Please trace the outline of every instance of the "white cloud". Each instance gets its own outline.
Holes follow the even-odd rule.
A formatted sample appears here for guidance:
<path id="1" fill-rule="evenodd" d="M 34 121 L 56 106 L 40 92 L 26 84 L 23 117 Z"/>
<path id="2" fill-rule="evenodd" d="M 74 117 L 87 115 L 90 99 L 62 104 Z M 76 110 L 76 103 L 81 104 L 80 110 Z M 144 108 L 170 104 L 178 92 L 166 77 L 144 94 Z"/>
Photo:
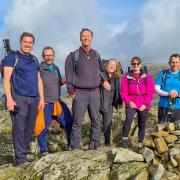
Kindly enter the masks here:
<path id="1" fill-rule="evenodd" d="M 140 17 L 142 28 L 142 43 L 141 47 L 145 50 L 147 51 L 146 54 L 151 57 L 156 58 L 163 58 L 167 59 L 170 54 L 176 52 L 180 52 L 180 35 L 179 31 L 180 27 L 179 21 L 180 23 L 180 1 L 178 0 L 168 1 L 170 0 L 151 0 L 150 2 L 145 5 Z"/>
<path id="2" fill-rule="evenodd" d="M 102 44 L 96 42 L 101 40 L 102 32 L 106 32 L 103 29 L 103 19 L 99 15 L 97 7 L 97 4 L 95 0 L 88 1 L 88 0 L 83 1 L 79 0 L 74 1 L 66 0 L 41 0 L 37 1 L 29 0 L 15 0 L 12 7 L 9 11 L 7 15 L 5 20 L 4 37 L 9 37 L 12 42 L 12 46 L 18 48 L 19 36 L 23 31 L 27 31 L 31 32 L 35 35 L 36 39 L 36 45 L 35 43 L 34 53 L 40 55 L 43 47 L 49 45 L 55 48 L 57 54 L 58 64 L 60 64 L 62 70 L 65 58 L 70 51 L 72 51 L 79 46 L 79 34 L 80 30 L 84 27 L 89 27 L 93 29 L 95 33 L 95 44 Z M 101 27 L 103 31 L 101 32 Z M 97 34 L 99 36 L 97 39 Z"/>
<path id="3" fill-rule="evenodd" d="M 23 31 L 29 31 L 35 34 L 36 38 L 36 44 L 34 50 L 34 52 L 39 58 L 43 47 L 49 45 L 55 48 L 57 55 L 57 61 L 63 71 L 65 59 L 69 52 L 75 50 L 79 45 L 79 31 L 84 27 L 88 27 L 92 29 L 95 35 L 93 47 L 101 53 L 103 58 L 108 58 L 112 57 L 116 58 L 120 58 L 123 64 L 127 65 L 132 56 L 137 55 L 143 58 L 145 62 L 162 62 L 162 59 L 168 59 L 169 55 L 174 52 L 179 52 L 180 42 L 180 35 L 179 31 L 180 27 L 180 1 L 178 0 L 148 0 L 134 19 L 121 21 L 115 24 L 110 22 L 104 17 L 102 17 L 101 8 L 98 3 L 98 0 L 73 0 L 75 1 L 67 0 L 40 0 L 36 1 L 32 0 L 14 0 L 12 6 L 9 10 L 5 19 L 4 33 L 4 37 L 9 37 L 12 43 L 12 47 L 18 48 L 19 36 Z"/>

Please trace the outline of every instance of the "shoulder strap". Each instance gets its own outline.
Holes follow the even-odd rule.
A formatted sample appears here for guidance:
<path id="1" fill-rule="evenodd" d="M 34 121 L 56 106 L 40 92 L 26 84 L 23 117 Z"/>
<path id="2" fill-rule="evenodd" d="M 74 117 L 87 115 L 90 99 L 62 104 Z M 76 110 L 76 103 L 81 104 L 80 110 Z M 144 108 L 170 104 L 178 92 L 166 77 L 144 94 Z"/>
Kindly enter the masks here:
<path id="1" fill-rule="evenodd" d="M 79 49 L 78 49 L 74 51 L 74 55 L 73 64 L 73 86 L 75 81 L 76 67 L 77 63 L 79 59 Z"/>
<path id="2" fill-rule="evenodd" d="M 57 69 L 59 81 L 62 82 L 62 79 L 60 71 L 58 66 L 56 64 L 55 67 Z"/>
<path id="3" fill-rule="evenodd" d="M 16 52 L 15 53 L 15 62 L 13 68 L 14 69 L 15 69 L 18 63 L 19 59 L 19 58 Z"/>
<path id="4" fill-rule="evenodd" d="M 167 74 L 168 70 L 166 69 L 167 70 L 163 70 L 162 73 L 163 73 L 161 87 L 162 87 L 166 86 L 166 82 Z"/>

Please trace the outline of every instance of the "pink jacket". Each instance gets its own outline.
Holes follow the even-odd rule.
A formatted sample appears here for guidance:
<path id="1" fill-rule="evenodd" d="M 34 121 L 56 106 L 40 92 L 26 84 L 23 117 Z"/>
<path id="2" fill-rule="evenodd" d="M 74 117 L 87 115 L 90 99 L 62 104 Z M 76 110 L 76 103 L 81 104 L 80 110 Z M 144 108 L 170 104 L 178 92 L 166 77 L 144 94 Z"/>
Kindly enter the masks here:
<path id="1" fill-rule="evenodd" d="M 127 74 L 125 74 L 122 79 L 121 84 L 121 91 L 120 93 L 123 100 L 125 101 L 126 107 L 128 106 L 130 101 L 134 102 L 136 105 L 137 109 L 139 109 L 143 104 L 146 105 L 146 109 L 150 109 L 150 106 L 153 98 L 154 90 L 154 85 L 152 77 L 148 74 L 142 74 L 138 80 L 136 81 L 137 80 L 133 77 Z"/>

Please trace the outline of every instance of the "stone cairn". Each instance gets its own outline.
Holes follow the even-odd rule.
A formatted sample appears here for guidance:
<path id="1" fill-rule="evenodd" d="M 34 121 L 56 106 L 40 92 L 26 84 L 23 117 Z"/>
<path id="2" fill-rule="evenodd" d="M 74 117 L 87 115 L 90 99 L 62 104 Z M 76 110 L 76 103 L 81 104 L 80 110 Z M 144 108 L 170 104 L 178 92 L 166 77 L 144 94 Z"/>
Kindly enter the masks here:
<path id="1" fill-rule="evenodd" d="M 180 124 L 178 125 L 173 124 L 175 123 L 168 123 L 166 124 L 157 124 L 157 128 L 156 126 L 157 131 L 152 132 L 147 136 L 146 137 L 144 141 L 144 146 L 146 146 L 142 149 L 142 153 L 146 161 L 149 165 L 149 174 L 153 176 L 155 180 L 156 179 L 161 179 L 161 178 L 165 172 L 171 174 L 175 174 L 180 178 Z M 165 177 L 170 176 L 169 174 Z"/>

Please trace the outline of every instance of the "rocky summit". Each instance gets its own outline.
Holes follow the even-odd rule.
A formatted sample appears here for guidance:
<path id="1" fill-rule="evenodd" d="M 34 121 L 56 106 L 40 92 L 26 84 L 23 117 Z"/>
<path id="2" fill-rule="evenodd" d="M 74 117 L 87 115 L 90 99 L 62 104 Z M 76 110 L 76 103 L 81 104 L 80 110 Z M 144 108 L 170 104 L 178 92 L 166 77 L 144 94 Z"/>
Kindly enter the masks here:
<path id="1" fill-rule="evenodd" d="M 11 135 L 12 127 L 11 121 L 8 112 L 2 108 L 0 112 L 0 180 L 50 180 L 62 179 L 63 180 L 123 180 L 127 179 L 136 180 L 146 180 L 150 179 L 159 180 L 180 180 L 180 126 L 171 123 L 163 125 L 161 124 L 157 124 L 157 109 L 153 108 L 151 109 L 147 123 L 145 140 L 144 141 L 144 149 L 138 149 L 137 144 L 138 131 L 136 118 L 132 125 L 130 135 L 130 149 L 125 149 L 120 147 L 122 140 L 122 130 L 125 118 L 124 108 L 114 112 L 112 123 L 112 127 L 111 146 L 104 147 L 104 140 L 102 137 L 102 147 L 96 150 L 88 150 L 89 138 L 89 133 L 90 122 L 88 116 L 86 115 L 82 128 L 81 150 L 73 150 L 68 151 L 66 143 L 66 137 L 64 132 L 57 124 L 50 127 L 48 134 L 48 145 L 50 152 L 50 154 L 43 156 L 39 154 L 39 150 L 36 138 L 34 137 L 29 150 L 29 154 L 32 158 L 30 164 L 25 168 L 18 167 L 14 166 L 14 154 L 12 144 L 12 139 Z M 67 97 L 63 100 L 70 106 L 71 102 Z"/>

